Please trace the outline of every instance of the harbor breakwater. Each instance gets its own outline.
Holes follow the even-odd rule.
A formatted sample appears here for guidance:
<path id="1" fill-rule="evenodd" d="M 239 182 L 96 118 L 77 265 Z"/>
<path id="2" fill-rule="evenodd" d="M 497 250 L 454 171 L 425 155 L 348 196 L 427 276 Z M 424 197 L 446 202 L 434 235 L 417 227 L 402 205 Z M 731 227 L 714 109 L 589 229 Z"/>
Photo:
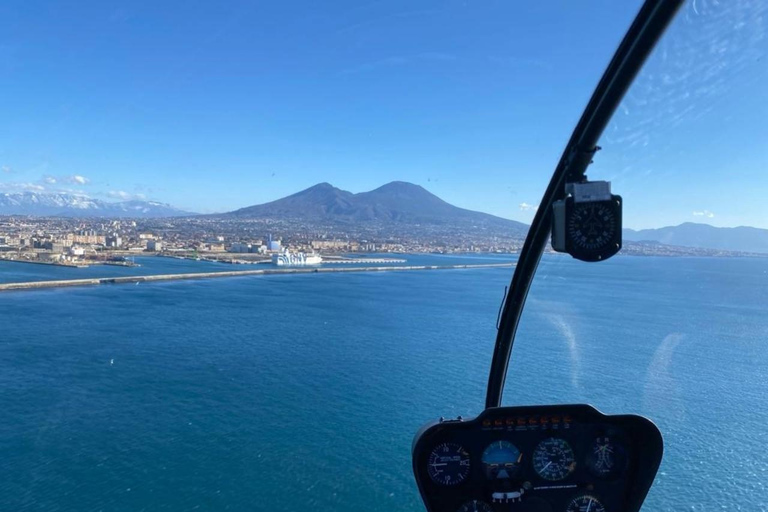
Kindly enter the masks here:
<path id="1" fill-rule="evenodd" d="M 4 283 L 0 284 L 0 291 L 13 291 L 52 288 L 91 286 L 111 284 L 125 284 L 182 280 L 235 277 L 259 275 L 296 274 L 358 272 L 404 271 L 497 268 L 507 268 L 514 267 L 515 263 L 493 263 L 491 264 L 431 265 L 397 266 L 357 267 L 338 268 L 308 267 L 277 268 L 252 270 L 171 274 L 111 277 L 59 280 L 50 280 L 27 282 Z"/>

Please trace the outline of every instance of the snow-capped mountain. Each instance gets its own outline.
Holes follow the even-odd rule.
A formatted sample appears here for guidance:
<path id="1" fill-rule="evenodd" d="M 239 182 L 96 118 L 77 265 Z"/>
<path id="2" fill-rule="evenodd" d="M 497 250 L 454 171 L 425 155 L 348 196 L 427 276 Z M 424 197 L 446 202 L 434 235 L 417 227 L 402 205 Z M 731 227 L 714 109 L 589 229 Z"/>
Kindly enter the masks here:
<path id="1" fill-rule="evenodd" d="M 18 192 L 20 193 L 0 193 L 0 215 L 64 216 L 69 217 L 166 217 L 192 215 L 191 213 L 180 210 L 170 205 L 152 201 L 133 200 L 118 202 L 110 202 L 79 195 L 59 193 Z"/>

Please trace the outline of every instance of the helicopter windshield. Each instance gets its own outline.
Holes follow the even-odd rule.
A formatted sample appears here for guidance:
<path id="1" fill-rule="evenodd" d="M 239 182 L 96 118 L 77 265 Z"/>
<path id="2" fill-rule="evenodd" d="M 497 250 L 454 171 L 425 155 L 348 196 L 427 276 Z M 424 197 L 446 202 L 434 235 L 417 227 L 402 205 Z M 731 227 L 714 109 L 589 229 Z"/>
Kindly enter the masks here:
<path id="1" fill-rule="evenodd" d="M 462 2 L 247 2 L 70 2 L 11 0 L 0 4 L 0 341 L 0 510 L 122 510 L 423 511 L 412 473 L 410 448 L 414 432 L 429 419 L 482 413 L 502 303 L 542 194 L 594 88 L 643 1 Z M 768 4 L 761 0 L 688 0 L 664 34 L 603 132 L 586 175 L 623 198 L 622 251 L 603 262 L 586 263 L 546 248 L 532 282 L 506 376 L 503 405 L 589 403 L 609 414 L 640 413 L 655 421 L 665 436 L 665 456 L 644 508 L 658 511 L 767 510 L 767 453 L 768 222 L 764 207 L 768 186 Z M 496 456 L 516 453 L 502 443 Z"/>
<path id="2" fill-rule="evenodd" d="M 562 255 L 544 254 L 525 307 L 516 347 L 506 383 L 506 403 L 557 402 L 594 403 L 611 412 L 636 411 L 654 419 L 666 436 L 665 459 L 644 507 L 650 510 L 705 510 L 717 503 L 726 509 L 765 507 L 762 471 L 768 464 L 757 440 L 765 437 L 764 418 L 751 412 L 768 392 L 763 375 L 768 352 L 762 338 L 768 327 L 762 314 L 768 304 L 765 288 L 768 277 L 764 232 L 752 227 L 766 227 L 762 196 L 766 188 L 765 168 L 768 161 L 768 130 L 761 121 L 768 105 L 768 92 L 762 85 L 768 77 L 765 6 L 752 2 L 690 2 L 685 5 L 628 92 L 599 142 L 601 147 L 588 171 L 590 179 L 610 180 L 614 191 L 624 197 L 624 256 L 589 265 Z M 661 216 L 673 227 L 658 229 Z"/>

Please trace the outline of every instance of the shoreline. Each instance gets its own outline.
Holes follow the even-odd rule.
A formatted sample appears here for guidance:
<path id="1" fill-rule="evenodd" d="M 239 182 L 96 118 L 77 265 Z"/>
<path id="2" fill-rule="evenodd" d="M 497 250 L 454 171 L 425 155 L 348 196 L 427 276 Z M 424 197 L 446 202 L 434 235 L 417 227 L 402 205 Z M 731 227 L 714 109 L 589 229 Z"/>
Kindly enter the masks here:
<path id="1" fill-rule="evenodd" d="M 81 265 L 47 261 L 36 261 L 23 259 L 0 258 L 0 262 L 7 262 L 29 264 L 39 265 L 54 266 L 66 267 L 71 268 L 87 268 L 91 265 L 85 264 Z"/>
<path id="2" fill-rule="evenodd" d="M 300 267 L 234 271 L 147 275 L 76 279 L 0 283 L 0 292 L 54 288 L 92 286 L 108 284 L 125 284 L 149 282 L 235 277 L 259 275 L 330 273 L 402 271 L 499 268 L 511 268 L 515 266 L 515 262 L 503 263 L 448 265 L 427 265 L 403 266 L 328 268 L 316 267 Z"/>
<path id="3" fill-rule="evenodd" d="M 89 268 L 93 266 L 110 266 L 133 267 L 140 267 L 141 265 L 129 262 L 123 261 L 97 260 L 85 260 L 74 263 L 65 263 L 54 261 L 43 261 L 22 259 L 0 258 L 0 262 L 6 262 L 28 264 L 74 268 Z"/>

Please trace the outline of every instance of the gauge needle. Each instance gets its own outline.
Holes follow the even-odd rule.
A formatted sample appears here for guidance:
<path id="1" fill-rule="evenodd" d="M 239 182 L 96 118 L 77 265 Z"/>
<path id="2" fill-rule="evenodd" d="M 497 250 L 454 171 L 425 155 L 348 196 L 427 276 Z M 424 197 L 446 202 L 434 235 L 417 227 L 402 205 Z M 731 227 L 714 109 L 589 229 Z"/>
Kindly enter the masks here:
<path id="1" fill-rule="evenodd" d="M 586 510 L 586 512 L 590 512 L 591 506 L 593 502 L 592 498 L 591 500 L 590 498 L 588 506 Z"/>
<path id="2" fill-rule="evenodd" d="M 552 461 L 548 462 L 540 471 L 540 473 L 546 470 L 552 463 Z"/>

